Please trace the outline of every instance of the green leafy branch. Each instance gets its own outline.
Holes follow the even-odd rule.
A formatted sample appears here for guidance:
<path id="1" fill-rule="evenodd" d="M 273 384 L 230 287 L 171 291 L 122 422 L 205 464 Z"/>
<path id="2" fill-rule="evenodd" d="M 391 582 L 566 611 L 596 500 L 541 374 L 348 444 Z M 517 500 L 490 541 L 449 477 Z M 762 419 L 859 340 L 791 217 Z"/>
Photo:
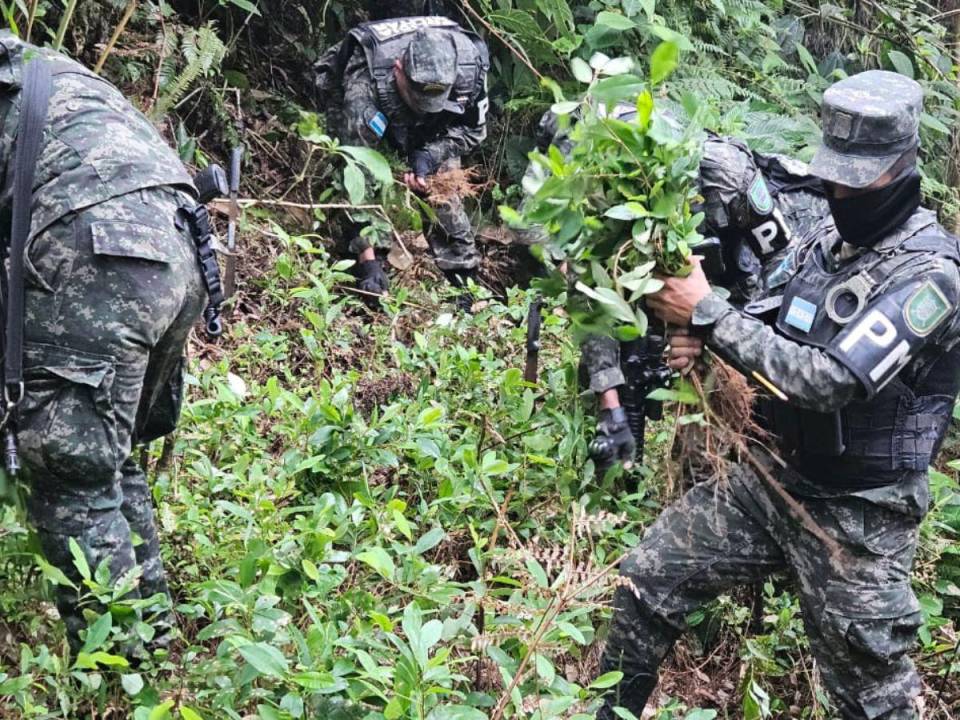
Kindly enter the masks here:
<path id="1" fill-rule="evenodd" d="M 625 341 L 646 332 L 647 318 L 637 301 L 662 287 L 654 272 L 672 275 L 688 273 L 690 248 L 700 240 L 697 228 L 703 218 L 691 212 L 699 161 L 700 132 L 694 123 L 684 129 L 666 115 L 655 111 L 654 89 L 678 66 L 679 44 L 673 39 L 661 42 L 652 54 L 647 79 L 631 73 L 636 64 L 629 58 L 611 58 L 598 52 L 588 61 L 576 57 L 570 65 L 574 77 L 588 88 L 578 100 L 567 100 L 558 86 L 548 82 L 556 97 L 552 110 L 560 119 L 561 133 L 568 133 L 570 149 L 565 155 L 553 144 L 546 153 L 532 153 L 530 157 L 540 171 L 524 188 L 530 195 L 520 213 L 503 206 L 500 213 L 509 224 L 522 227 L 541 226 L 547 233 L 543 259 L 555 270 L 563 265 L 580 293 L 568 296 L 573 318 L 579 325 L 602 326 Z M 547 283 L 557 295 L 566 289 L 564 282 Z M 696 117 L 695 106 L 687 112 Z"/>

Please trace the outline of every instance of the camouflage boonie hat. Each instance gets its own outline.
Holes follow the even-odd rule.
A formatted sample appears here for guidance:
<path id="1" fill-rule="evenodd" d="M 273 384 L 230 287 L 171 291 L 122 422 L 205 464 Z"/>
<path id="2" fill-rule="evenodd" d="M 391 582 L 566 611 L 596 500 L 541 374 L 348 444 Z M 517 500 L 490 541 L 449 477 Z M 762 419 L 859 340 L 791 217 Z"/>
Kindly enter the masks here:
<path id="1" fill-rule="evenodd" d="M 862 188 L 876 182 L 905 152 L 919 145 L 919 128 L 923 92 L 918 83 L 902 75 L 887 71 L 866 71 L 837 82 L 824 93 L 822 108 L 823 143 L 810 164 L 810 173 L 827 181 L 855 188 Z"/>
<path id="2" fill-rule="evenodd" d="M 437 113 L 447 109 L 447 102 L 457 75 L 458 58 L 455 44 L 447 32 L 434 28 L 422 28 L 415 33 L 403 56 L 403 69 L 409 81 L 410 91 L 416 110 L 426 113 Z"/>

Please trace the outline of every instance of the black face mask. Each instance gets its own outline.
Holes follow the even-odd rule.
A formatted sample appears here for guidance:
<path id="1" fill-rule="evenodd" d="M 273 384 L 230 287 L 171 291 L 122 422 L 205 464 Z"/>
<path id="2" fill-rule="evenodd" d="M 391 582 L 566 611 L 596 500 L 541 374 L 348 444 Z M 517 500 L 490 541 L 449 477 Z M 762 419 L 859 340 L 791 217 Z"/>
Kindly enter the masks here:
<path id="1" fill-rule="evenodd" d="M 828 191 L 828 201 L 837 230 L 844 241 L 859 247 L 868 248 L 895 230 L 907 220 L 919 206 L 921 201 L 921 184 L 919 172 L 911 168 L 887 186 L 854 196 L 840 199 L 834 197 L 832 191 Z"/>

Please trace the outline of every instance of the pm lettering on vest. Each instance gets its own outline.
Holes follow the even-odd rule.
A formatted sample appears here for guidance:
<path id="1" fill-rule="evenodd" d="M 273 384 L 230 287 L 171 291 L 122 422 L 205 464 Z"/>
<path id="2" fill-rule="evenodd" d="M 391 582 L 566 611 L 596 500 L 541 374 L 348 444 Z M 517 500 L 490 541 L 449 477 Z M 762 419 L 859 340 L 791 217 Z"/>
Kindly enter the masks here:
<path id="1" fill-rule="evenodd" d="M 831 347 L 831 353 L 855 373 L 871 394 L 877 392 L 905 367 L 928 341 L 934 331 L 952 313 L 954 306 L 935 281 L 927 279 L 906 285 L 873 300 L 864 314 L 837 335 Z"/>
<path id="2" fill-rule="evenodd" d="M 873 347 L 884 350 L 894 345 L 893 349 L 884 355 L 869 372 L 869 377 L 877 384 L 894 366 L 898 371 L 909 359 L 910 345 L 906 340 L 902 340 L 894 346 L 898 336 L 897 326 L 878 310 L 873 310 L 857 325 L 853 329 L 847 338 L 841 343 L 840 348 L 845 354 L 852 355 L 860 343 L 871 343 Z"/>

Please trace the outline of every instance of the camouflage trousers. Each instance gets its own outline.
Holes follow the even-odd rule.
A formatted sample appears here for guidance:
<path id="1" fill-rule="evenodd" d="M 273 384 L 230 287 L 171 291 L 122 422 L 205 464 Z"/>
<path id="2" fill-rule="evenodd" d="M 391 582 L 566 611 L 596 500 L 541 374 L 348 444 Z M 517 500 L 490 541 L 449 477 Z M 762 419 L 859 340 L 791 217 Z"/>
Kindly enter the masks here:
<path id="1" fill-rule="evenodd" d="M 130 456 L 139 431 L 168 379 L 178 368 L 187 335 L 202 310 L 205 295 L 191 236 L 175 226 L 177 208 L 188 196 L 170 189 L 158 188 L 121 196 L 63 218 L 33 238 L 27 248 L 27 288 L 25 300 L 25 398 L 19 418 L 19 442 L 30 493 L 28 508 L 47 559 L 82 588 L 68 544 L 71 537 L 81 546 L 91 569 L 106 561 L 113 579 L 140 564 L 143 572 L 136 594 L 145 597 L 167 592 L 150 490 L 143 472 Z M 84 624 L 76 590 L 59 587 L 56 601 L 74 645 Z M 141 542 L 134 548 L 133 533 Z"/>
<path id="2" fill-rule="evenodd" d="M 649 529 L 640 545 L 624 560 L 620 572 L 626 583 L 616 591 L 614 616 L 603 661 L 603 671 L 622 670 L 624 678 L 597 717 L 613 719 L 612 705 L 622 705 L 639 717 L 655 686 L 658 667 L 685 626 L 685 616 L 735 585 L 752 583 L 780 570 L 790 572 L 798 585 L 805 628 L 821 674 L 841 717 L 852 720 L 907 720 L 917 717 L 913 699 L 921 690 L 920 680 L 908 655 L 923 617 L 909 581 L 917 540 L 918 519 L 853 496 L 825 499 L 797 498 L 816 522 L 843 550 L 843 557 L 833 562 L 825 544 L 795 519 L 781 498 L 768 489 L 752 468 L 741 466 L 723 486 L 713 482 L 694 486 L 684 497 L 667 509 Z"/>

